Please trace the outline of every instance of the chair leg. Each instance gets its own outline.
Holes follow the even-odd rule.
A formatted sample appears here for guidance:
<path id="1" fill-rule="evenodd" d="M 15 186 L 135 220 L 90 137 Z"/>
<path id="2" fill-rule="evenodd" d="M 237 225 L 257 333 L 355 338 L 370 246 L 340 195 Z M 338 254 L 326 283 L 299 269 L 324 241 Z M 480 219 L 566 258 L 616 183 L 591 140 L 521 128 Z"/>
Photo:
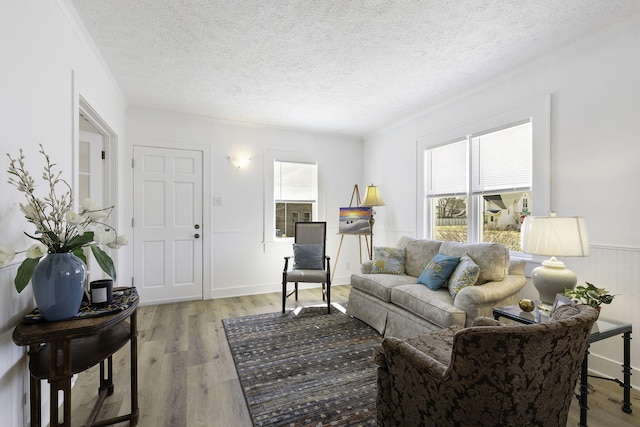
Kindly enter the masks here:
<path id="1" fill-rule="evenodd" d="M 331 308 L 330 289 L 330 284 L 329 282 L 326 286 L 327 305 L 327 313 L 330 314 L 331 312 Z M 324 284 L 323 285 L 324 287 Z"/>
<path id="2" fill-rule="evenodd" d="M 295 282 L 295 300 L 298 301 L 298 282 Z"/>
<path id="3" fill-rule="evenodd" d="M 286 299 L 287 288 L 286 281 L 283 281 L 282 286 L 282 313 L 285 313 Z"/>

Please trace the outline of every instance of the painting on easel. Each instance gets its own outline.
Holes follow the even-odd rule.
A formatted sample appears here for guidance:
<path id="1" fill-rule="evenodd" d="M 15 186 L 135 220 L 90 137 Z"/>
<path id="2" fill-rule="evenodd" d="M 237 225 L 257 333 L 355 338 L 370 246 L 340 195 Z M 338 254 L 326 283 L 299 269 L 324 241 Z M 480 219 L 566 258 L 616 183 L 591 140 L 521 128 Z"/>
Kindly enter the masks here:
<path id="1" fill-rule="evenodd" d="M 367 235 L 371 234 L 371 227 L 369 221 L 371 217 L 371 207 L 340 207 L 339 229 L 339 233 L 346 234 Z"/>

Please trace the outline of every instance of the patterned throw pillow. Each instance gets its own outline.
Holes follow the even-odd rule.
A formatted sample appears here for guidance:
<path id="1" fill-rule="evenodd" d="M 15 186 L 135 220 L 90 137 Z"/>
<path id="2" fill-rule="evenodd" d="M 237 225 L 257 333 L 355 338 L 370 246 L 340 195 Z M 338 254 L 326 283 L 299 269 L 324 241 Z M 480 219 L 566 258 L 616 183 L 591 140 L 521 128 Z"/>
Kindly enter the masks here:
<path id="1" fill-rule="evenodd" d="M 371 271 L 372 274 L 394 274 L 401 275 L 405 273 L 405 269 L 404 265 L 405 261 L 405 248 L 381 247 L 374 247 L 374 252 L 373 263 Z"/>
<path id="2" fill-rule="evenodd" d="M 323 244 L 297 244 L 293 243 L 294 261 L 293 269 L 299 270 L 302 269 L 307 269 L 322 270 L 324 266 L 322 256 L 323 248 Z"/>
<path id="3" fill-rule="evenodd" d="M 418 279 L 418 283 L 425 285 L 432 290 L 437 290 L 443 286 L 447 281 L 460 261 L 460 257 L 452 257 L 437 253 L 427 265 L 421 274 Z"/>
<path id="4" fill-rule="evenodd" d="M 464 255 L 460 257 L 460 261 L 449 279 L 448 284 L 449 293 L 454 298 L 461 289 L 468 286 L 472 286 L 476 283 L 480 273 L 480 267 L 474 262 L 472 258 L 466 254 Z"/>

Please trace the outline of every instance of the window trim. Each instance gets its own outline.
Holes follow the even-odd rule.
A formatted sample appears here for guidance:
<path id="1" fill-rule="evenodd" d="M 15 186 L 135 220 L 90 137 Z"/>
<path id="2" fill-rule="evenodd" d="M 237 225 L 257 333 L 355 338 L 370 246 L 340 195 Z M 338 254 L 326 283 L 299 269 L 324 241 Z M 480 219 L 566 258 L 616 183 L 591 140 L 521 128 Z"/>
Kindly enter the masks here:
<path id="1" fill-rule="evenodd" d="M 266 149 L 264 158 L 263 201 L 263 244 L 266 252 L 272 247 L 280 249 L 285 245 L 288 249 L 293 241 L 293 237 L 287 238 L 275 238 L 275 211 L 274 188 L 274 162 L 277 161 L 300 163 L 317 164 L 317 173 L 317 182 L 316 221 L 325 221 L 326 215 L 325 200 L 326 200 L 322 176 L 322 164 L 318 159 L 321 157 L 315 152 L 304 151 L 298 152 L 277 150 L 273 149 Z"/>
<path id="2" fill-rule="evenodd" d="M 532 190 L 535 199 L 533 215 L 547 215 L 550 210 L 550 111 L 551 97 L 549 95 L 541 99 L 492 116 L 470 123 L 461 124 L 423 136 L 416 141 L 416 157 L 417 161 L 416 204 L 417 208 L 416 223 L 417 237 L 426 238 L 429 230 L 428 221 L 430 217 L 426 195 L 425 162 L 426 150 L 459 140 L 464 137 L 483 133 L 528 119 L 532 120 L 532 159 L 533 165 Z M 478 242 L 476 226 L 469 224 L 468 242 Z M 478 208 L 474 205 L 468 206 L 469 210 Z"/>

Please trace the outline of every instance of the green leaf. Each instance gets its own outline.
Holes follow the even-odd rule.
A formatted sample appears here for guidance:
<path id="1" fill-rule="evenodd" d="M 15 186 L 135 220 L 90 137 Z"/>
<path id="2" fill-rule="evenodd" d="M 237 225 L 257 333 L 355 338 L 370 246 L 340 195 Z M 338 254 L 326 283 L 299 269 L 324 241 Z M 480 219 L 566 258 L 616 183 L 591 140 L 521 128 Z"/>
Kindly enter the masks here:
<path id="1" fill-rule="evenodd" d="M 44 232 L 43 233 L 43 234 L 48 236 L 51 241 L 57 243 L 61 243 L 58 235 L 57 235 L 52 231 L 48 230 Z"/>
<path id="2" fill-rule="evenodd" d="M 78 235 L 69 240 L 65 245 L 67 249 L 75 253 L 76 249 L 80 248 L 85 245 L 93 241 L 94 236 L 94 232 L 85 232 L 81 235 Z"/>
<path id="3" fill-rule="evenodd" d="M 26 258 L 19 267 L 17 271 L 16 277 L 14 281 L 15 287 L 18 293 L 19 293 L 27 286 L 33 275 L 33 273 L 40 260 L 40 256 L 39 258 Z"/>
<path id="4" fill-rule="evenodd" d="M 83 250 L 82 247 L 77 247 L 79 248 L 76 248 L 72 251 L 75 256 L 79 258 L 87 265 L 87 260 Z"/>
<path id="5" fill-rule="evenodd" d="M 112 260 L 108 254 L 101 249 L 96 245 L 90 245 L 90 247 L 96 260 L 103 271 L 107 274 L 115 281 L 116 279 L 116 271 Z"/>

